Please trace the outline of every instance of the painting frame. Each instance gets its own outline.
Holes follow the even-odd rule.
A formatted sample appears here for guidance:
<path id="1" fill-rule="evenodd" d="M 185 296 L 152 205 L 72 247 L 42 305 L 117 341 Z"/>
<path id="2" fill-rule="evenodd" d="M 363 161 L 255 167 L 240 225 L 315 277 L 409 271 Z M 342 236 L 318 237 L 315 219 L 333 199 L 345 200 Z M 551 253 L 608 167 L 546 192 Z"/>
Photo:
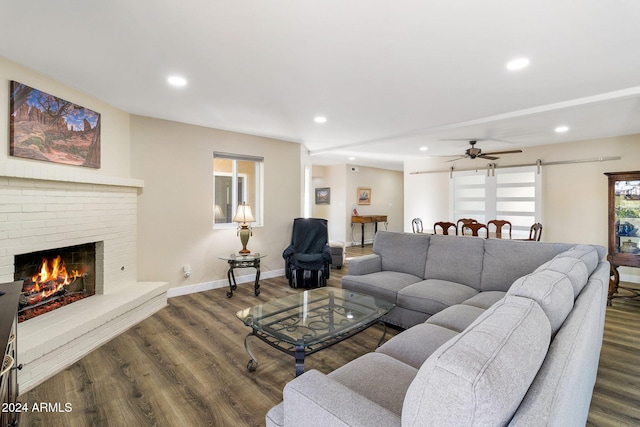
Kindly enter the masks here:
<path id="1" fill-rule="evenodd" d="M 329 205 L 330 203 L 330 191 L 331 191 L 330 187 L 323 187 L 321 188 L 315 188 L 315 204 L 320 205 Z"/>
<path id="2" fill-rule="evenodd" d="M 370 205 L 371 203 L 371 195 L 372 195 L 370 187 L 358 187 L 357 190 L 357 204 L 360 205 Z"/>
<path id="3" fill-rule="evenodd" d="M 10 156 L 24 159 L 97 169 L 101 168 L 101 117 L 100 113 L 19 82 L 11 80 L 10 84 L 9 151 Z"/>

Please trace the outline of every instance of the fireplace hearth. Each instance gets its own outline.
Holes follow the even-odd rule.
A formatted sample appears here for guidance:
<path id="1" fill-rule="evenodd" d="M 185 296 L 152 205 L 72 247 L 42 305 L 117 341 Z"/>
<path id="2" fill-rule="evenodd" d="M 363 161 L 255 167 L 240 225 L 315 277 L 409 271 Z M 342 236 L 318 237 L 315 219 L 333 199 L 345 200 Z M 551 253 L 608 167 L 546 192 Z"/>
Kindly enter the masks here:
<path id="1" fill-rule="evenodd" d="M 15 256 L 15 280 L 23 280 L 23 286 L 19 304 L 18 321 L 21 322 L 85 298 L 95 294 L 95 279 L 96 243 L 86 244 L 44 251 L 34 252 Z"/>

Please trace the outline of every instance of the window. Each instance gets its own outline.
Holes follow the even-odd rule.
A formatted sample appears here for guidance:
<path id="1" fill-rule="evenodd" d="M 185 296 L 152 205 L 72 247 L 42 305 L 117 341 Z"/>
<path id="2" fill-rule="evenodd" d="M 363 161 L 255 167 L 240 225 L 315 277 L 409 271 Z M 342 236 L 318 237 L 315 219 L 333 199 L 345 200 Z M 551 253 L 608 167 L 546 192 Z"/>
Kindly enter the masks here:
<path id="1" fill-rule="evenodd" d="M 263 157 L 256 157 L 214 152 L 213 161 L 214 195 L 214 226 L 236 225 L 232 221 L 238 205 L 244 202 L 250 206 L 256 221 L 253 225 L 262 225 L 262 196 L 263 190 L 262 186 L 263 176 L 262 169 Z"/>
<path id="2" fill-rule="evenodd" d="M 454 222 L 461 218 L 474 218 L 483 224 L 492 219 L 508 220 L 512 223 L 514 237 L 527 237 L 530 226 L 536 222 L 541 222 L 541 173 L 534 165 L 526 167 L 491 169 L 487 171 L 475 171 L 453 172 L 450 184 L 450 211 L 453 212 Z"/>

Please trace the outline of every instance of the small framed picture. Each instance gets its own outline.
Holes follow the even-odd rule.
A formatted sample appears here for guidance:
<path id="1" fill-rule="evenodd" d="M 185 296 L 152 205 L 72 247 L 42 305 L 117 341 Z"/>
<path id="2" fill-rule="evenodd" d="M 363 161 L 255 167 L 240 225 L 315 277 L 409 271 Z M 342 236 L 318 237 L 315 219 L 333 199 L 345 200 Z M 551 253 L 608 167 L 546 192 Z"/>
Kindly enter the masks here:
<path id="1" fill-rule="evenodd" d="M 370 205 L 371 203 L 371 188 L 367 188 L 359 187 L 357 190 L 357 204 L 360 205 Z"/>
<path id="2" fill-rule="evenodd" d="M 315 204 L 330 204 L 330 190 L 329 186 L 324 188 L 316 188 L 315 191 Z"/>

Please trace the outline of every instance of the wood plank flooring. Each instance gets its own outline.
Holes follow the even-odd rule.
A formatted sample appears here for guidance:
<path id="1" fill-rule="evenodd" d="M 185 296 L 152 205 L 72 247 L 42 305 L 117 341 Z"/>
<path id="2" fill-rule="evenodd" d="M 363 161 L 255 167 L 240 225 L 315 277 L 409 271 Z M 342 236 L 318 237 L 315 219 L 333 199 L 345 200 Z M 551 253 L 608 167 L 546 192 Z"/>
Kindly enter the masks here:
<path id="1" fill-rule="evenodd" d="M 231 300 L 226 297 L 226 289 L 218 289 L 169 299 L 169 306 L 107 343 L 57 375 L 20 397 L 31 409 L 34 403 L 71 403 L 71 412 L 26 412 L 21 419 L 20 426 L 79 426 L 263 426 L 266 412 L 281 400 L 283 386 L 294 377 L 294 359 L 251 337 L 248 344 L 260 363 L 256 372 L 247 372 L 246 365 L 249 359 L 244 348 L 244 339 L 249 330 L 234 315 L 240 309 L 300 291 L 289 288 L 285 278 L 261 280 L 261 295 L 255 298 L 250 284 L 241 284 Z M 613 307 L 607 308 L 606 329 L 598 377 L 590 412 L 588 426 L 640 425 L 640 309 L 640 303 L 615 299 Z M 356 336 L 308 357 L 305 362 L 305 369 L 317 369 L 326 373 L 373 349 L 384 329 L 377 325 Z M 328 285 L 339 287 L 341 277 L 347 270 L 343 269 L 333 271 Z M 347 250 L 348 257 L 371 253 L 371 245 L 364 248 L 354 247 Z M 398 333 L 397 329 L 388 329 L 387 338 Z"/>

